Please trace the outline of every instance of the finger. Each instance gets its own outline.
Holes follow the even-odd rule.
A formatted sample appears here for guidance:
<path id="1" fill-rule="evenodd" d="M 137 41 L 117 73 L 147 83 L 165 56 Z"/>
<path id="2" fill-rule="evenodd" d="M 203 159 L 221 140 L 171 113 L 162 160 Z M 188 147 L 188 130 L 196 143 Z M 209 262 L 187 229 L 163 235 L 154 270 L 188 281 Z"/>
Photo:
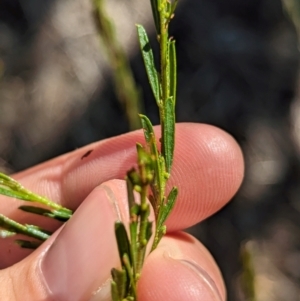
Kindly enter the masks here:
<path id="1" fill-rule="evenodd" d="M 179 195 L 177 203 L 172 215 L 168 221 L 168 231 L 174 231 L 191 226 L 212 214 L 223 206 L 236 192 L 241 183 L 243 175 L 243 158 L 239 147 L 232 137 L 223 131 L 213 126 L 197 124 L 178 124 L 176 128 L 176 146 L 173 170 L 168 189 L 174 185 L 179 187 Z M 75 209 L 93 188 L 105 181 L 116 178 L 123 179 L 126 173 L 136 162 L 136 155 L 135 142 L 144 142 L 142 131 L 137 131 L 128 134 L 96 143 L 73 152 L 21 173 L 16 176 L 24 185 L 39 193 L 49 196 L 53 200 L 71 208 Z M 6 213 L 15 209 L 15 207 L 4 207 L 0 208 Z"/>
<path id="2" fill-rule="evenodd" d="M 0 272 L 0 300 L 22 301 L 36 300 L 77 301 L 88 300 L 93 301 L 110 300 L 110 268 L 119 266 L 116 243 L 113 236 L 114 220 L 128 216 L 127 201 L 124 193 L 125 187 L 124 182 L 114 181 L 102 185 L 94 190 L 87 198 L 78 209 L 71 220 L 57 233 L 48 240 L 44 245 L 18 264 Z M 223 300 L 216 298 L 225 296 L 223 283 L 218 270 L 209 254 L 201 245 L 188 235 L 182 233 L 163 238 L 162 245 L 147 258 L 138 289 L 140 300 L 189 300 Z M 128 222 L 128 218 L 124 222 Z"/>
<path id="3" fill-rule="evenodd" d="M 128 223 L 128 215 L 127 200 L 124 194 L 125 186 L 123 181 L 112 181 L 94 189 L 78 209 L 72 218 L 64 227 L 30 255 L 23 260 L 9 268 L 0 271 L 0 300 L 23 301 L 41 300 L 46 301 L 50 300 L 63 301 L 76 301 L 91 300 L 96 293 L 109 296 L 110 292 L 109 280 L 111 268 L 120 266 L 119 261 L 114 231 L 114 224 L 116 220 L 125 218 L 124 223 Z"/>
<path id="4" fill-rule="evenodd" d="M 168 300 L 177 301 L 221 301 L 225 300 L 225 287 L 219 269 L 208 251 L 196 239 L 189 235 L 181 232 L 164 237 L 157 249 L 150 254 L 146 260 L 141 278 L 138 284 L 138 296 L 140 301 L 163 301 Z"/>

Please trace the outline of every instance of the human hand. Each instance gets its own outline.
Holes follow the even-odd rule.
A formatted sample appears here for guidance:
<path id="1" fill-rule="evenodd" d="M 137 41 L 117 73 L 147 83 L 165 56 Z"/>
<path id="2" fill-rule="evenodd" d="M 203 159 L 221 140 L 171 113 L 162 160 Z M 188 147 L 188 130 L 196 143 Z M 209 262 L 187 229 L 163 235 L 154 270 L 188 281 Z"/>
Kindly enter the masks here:
<path id="1" fill-rule="evenodd" d="M 92 144 L 12 176 L 26 187 L 71 209 L 77 209 L 72 218 L 40 247 L 32 253 L 13 244 L 11 239 L 0 240 L 0 268 L 6 268 L 0 271 L 0 299 L 12 301 L 86 301 L 99 301 L 110 300 L 110 269 L 120 266 L 114 233 L 114 222 L 121 218 L 126 225 L 128 221 L 126 191 L 124 181 L 114 179 L 123 179 L 126 171 L 136 163 L 135 143 L 144 141 L 142 130 L 131 133 Z M 138 285 L 138 295 L 139 301 L 225 300 L 225 288 L 218 268 L 208 251 L 193 237 L 180 231 L 206 218 L 221 208 L 236 192 L 242 180 L 243 174 L 243 158 L 240 150 L 233 138 L 221 130 L 211 126 L 195 124 L 178 124 L 176 128 L 176 147 L 172 175 L 168 185 L 177 185 L 179 189 L 179 196 L 175 207 L 167 222 L 168 232 L 159 245 L 147 258 Z M 53 230 L 59 228 L 59 223 L 39 216 L 30 217 L 17 209 L 20 203 L 16 200 L 6 200 L 2 197 L 0 212 L 20 221 L 33 224 L 38 224 L 45 228 Z"/>

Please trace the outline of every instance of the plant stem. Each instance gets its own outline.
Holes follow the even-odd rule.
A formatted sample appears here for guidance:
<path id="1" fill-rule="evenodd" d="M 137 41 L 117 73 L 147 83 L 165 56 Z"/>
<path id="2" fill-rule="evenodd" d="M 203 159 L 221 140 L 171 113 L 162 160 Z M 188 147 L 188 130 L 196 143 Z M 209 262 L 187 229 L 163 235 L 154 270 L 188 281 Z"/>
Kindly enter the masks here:
<path id="1" fill-rule="evenodd" d="M 10 177 L 4 174 L 0 173 L 0 194 L 19 199 L 26 201 L 34 202 L 42 204 L 47 206 L 58 211 L 67 216 L 71 217 L 72 213 L 72 210 L 71 210 L 51 201 L 45 197 L 39 195 L 34 193 L 31 191 L 23 187 L 21 184 Z"/>
<path id="2" fill-rule="evenodd" d="M 133 130 L 140 128 L 140 121 L 138 114 L 142 111 L 142 107 L 139 90 L 136 85 L 128 60 L 123 50 L 118 41 L 115 33 L 114 26 L 110 19 L 105 12 L 104 5 L 104 0 L 94 0 L 94 3 L 96 11 L 96 17 L 101 39 L 105 47 L 108 58 L 113 70 L 115 85 L 115 90 L 120 103 L 124 106 L 130 129 Z"/>
<path id="3" fill-rule="evenodd" d="M 23 225 L 15 221 L 10 219 L 4 215 L 0 214 L 0 226 L 5 229 L 19 234 L 23 234 L 27 236 L 32 237 L 39 240 L 44 241 L 49 238 L 50 234 L 41 229 L 36 226 L 30 225 Z"/>

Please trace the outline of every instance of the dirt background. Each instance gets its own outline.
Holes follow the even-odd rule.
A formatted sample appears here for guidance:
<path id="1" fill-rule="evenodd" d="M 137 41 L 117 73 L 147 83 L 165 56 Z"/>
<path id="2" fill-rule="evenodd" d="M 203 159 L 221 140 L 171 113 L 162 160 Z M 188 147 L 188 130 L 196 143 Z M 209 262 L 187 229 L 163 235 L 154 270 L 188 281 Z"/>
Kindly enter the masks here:
<path id="1" fill-rule="evenodd" d="M 300 301 L 300 185 L 300 118 L 299 81 L 298 77 L 299 55 L 297 31 L 279 0 L 181 0 L 171 30 L 177 41 L 179 74 L 178 79 L 179 85 L 177 114 L 178 121 L 203 122 L 219 126 L 233 135 L 244 150 L 246 165 L 246 176 L 242 187 L 232 202 L 217 214 L 190 231 L 200 238 L 211 251 L 222 269 L 228 290 L 228 301 L 244 300 L 240 293 L 239 276 L 240 271 L 239 250 L 242 242 L 250 241 L 254 257 L 258 301 Z M 124 112 L 114 93 L 111 70 L 91 16 L 92 9 L 90 0 L 0 0 L 0 163 L 2 171 L 11 172 L 21 170 L 55 156 L 95 141 L 129 131 Z M 129 57 L 137 83 L 142 86 L 146 113 L 157 123 L 157 112 L 150 93 L 137 44 L 134 23 L 145 23 L 154 38 L 148 1 L 128 0 L 109 0 L 107 4 L 108 12 L 115 21 L 118 36 Z"/>

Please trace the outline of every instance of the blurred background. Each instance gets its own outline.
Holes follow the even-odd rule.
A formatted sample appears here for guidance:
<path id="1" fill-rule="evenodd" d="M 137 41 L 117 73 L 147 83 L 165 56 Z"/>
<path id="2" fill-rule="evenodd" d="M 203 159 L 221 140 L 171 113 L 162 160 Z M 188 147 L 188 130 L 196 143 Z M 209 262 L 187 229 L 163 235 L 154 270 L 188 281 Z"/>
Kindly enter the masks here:
<path id="1" fill-rule="evenodd" d="M 177 114 L 178 121 L 204 122 L 221 127 L 233 135 L 243 149 L 246 163 L 246 173 L 244 182 L 239 192 L 231 203 L 214 216 L 190 231 L 202 240 L 215 257 L 223 272 L 228 290 L 228 301 L 246 300 L 241 291 L 240 275 L 241 271 L 240 246 L 247 240 L 251 250 L 256 277 L 255 284 L 258 301 L 299 301 L 300 297 L 300 138 L 299 58 L 298 37 L 300 9 L 300 0 L 181 0 L 171 30 L 177 41 L 179 82 Z M 0 170 L 10 173 L 21 170 L 58 155 L 95 141 L 127 132 L 129 127 L 124 107 L 118 100 L 114 88 L 113 75 L 104 44 L 99 39 L 92 14 L 92 0 L 0 0 Z M 154 123 L 158 123 L 157 111 L 147 81 L 136 39 L 135 23 L 148 24 L 147 28 L 155 40 L 148 0 L 107 0 L 106 7 L 109 15 L 115 22 L 117 36 L 129 58 L 135 80 L 141 88 L 145 111 Z"/>

